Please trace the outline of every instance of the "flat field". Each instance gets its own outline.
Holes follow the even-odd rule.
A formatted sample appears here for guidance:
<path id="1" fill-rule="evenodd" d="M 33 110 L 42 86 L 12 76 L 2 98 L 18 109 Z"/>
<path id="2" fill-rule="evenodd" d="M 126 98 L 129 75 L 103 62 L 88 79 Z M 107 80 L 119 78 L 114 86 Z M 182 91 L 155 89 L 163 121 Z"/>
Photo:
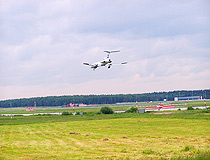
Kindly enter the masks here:
<path id="1" fill-rule="evenodd" d="M 9 117 L 0 116 L 0 159 L 67 159 L 182 159 L 189 157 L 192 159 L 210 159 L 210 114 L 200 110 L 195 110 L 191 111 L 179 111 L 163 114 L 143 113 L 145 114 L 129 113 L 106 115 L 75 115 L 62 116 L 56 115 L 52 116 L 48 115 L 44 116 L 31 116 L 27 117 L 23 116 L 16 116 L 12 119 Z"/>
<path id="2" fill-rule="evenodd" d="M 12 110 L 13 115 L 14 114 L 33 113 L 47 113 L 62 112 L 66 111 L 71 112 L 73 112 L 73 108 L 71 107 L 62 107 L 59 106 L 55 107 L 36 107 L 36 111 L 26 111 L 26 107 L 20 107 L 4 108 L 0 108 L 0 114 L 10 114 Z M 190 107 L 205 106 L 203 100 L 198 100 L 194 101 L 180 101 L 174 102 L 176 101 L 160 102 L 150 102 L 152 103 L 140 102 L 138 103 L 138 107 L 142 108 L 149 107 L 156 107 L 156 106 L 161 104 L 168 105 L 175 105 L 176 108 L 180 108 L 185 107 L 185 103 L 186 105 L 186 107 Z M 136 107 L 136 103 L 124 103 L 122 104 L 109 104 L 103 105 L 105 104 L 99 105 L 94 105 L 86 107 L 76 107 L 74 108 L 76 112 L 96 112 L 100 111 L 100 108 L 104 106 L 106 106 L 111 107 L 114 111 L 125 110 L 132 106 Z M 209 106 L 210 106 L 210 100 L 206 100 L 206 105 Z"/>

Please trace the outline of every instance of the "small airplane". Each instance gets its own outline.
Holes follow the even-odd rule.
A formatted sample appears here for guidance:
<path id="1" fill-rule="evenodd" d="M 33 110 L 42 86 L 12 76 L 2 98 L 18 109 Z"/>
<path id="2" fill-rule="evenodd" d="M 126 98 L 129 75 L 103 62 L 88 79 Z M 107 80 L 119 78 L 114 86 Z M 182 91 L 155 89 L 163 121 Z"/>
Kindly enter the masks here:
<path id="1" fill-rule="evenodd" d="M 101 61 L 91 64 L 85 62 L 82 64 L 90 66 L 95 72 L 95 69 L 101 66 L 106 66 L 107 64 L 109 69 L 113 64 L 112 65 L 112 60 L 110 58 L 110 54 L 112 53 L 119 52 L 121 51 L 103 51 L 107 53 L 107 56 Z M 127 64 L 127 62 L 121 62 L 123 63 L 119 63 L 122 64 Z"/>

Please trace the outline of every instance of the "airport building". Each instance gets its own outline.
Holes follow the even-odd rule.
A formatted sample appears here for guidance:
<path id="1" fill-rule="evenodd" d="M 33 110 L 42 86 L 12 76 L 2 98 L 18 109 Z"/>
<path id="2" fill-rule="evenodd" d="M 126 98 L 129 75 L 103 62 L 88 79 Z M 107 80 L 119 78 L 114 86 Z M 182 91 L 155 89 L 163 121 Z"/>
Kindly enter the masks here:
<path id="1" fill-rule="evenodd" d="M 174 101 L 178 101 L 189 100 L 202 100 L 202 96 L 190 96 L 188 97 L 174 97 Z"/>

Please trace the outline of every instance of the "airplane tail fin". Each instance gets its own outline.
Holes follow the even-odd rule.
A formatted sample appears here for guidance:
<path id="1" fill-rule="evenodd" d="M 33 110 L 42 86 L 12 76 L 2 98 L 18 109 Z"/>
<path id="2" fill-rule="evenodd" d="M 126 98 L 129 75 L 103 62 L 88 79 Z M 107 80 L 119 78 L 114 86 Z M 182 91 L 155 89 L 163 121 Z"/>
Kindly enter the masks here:
<path id="1" fill-rule="evenodd" d="M 117 51 L 109 51 L 105 50 L 107 51 L 103 51 L 107 53 L 107 57 L 108 59 L 111 53 L 120 52 L 119 50 Z"/>

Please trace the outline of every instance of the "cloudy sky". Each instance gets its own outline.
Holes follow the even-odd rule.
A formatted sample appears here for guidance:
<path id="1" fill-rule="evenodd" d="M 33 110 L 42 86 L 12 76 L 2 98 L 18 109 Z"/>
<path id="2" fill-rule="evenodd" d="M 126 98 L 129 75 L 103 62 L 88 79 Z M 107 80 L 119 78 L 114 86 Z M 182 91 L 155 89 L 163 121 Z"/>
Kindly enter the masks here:
<path id="1" fill-rule="evenodd" d="M 186 0 L 182 1 L 148 0 L 47 0 L 0 0 L 0 100 L 17 98 L 61 95 L 108 94 L 140 93 L 177 90 L 206 89 L 210 89 L 210 2 L 207 0 Z M 113 62 L 118 63 L 128 60 L 128 65 L 118 65 L 114 66 L 110 69 L 103 67 L 99 68 L 94 71 L 81 63 L 86 62 L 92 63 L 103 59 L 106 55 L 103 50 L 120 50 L 120 53 L 116 53 L 111 55 Z"/>

